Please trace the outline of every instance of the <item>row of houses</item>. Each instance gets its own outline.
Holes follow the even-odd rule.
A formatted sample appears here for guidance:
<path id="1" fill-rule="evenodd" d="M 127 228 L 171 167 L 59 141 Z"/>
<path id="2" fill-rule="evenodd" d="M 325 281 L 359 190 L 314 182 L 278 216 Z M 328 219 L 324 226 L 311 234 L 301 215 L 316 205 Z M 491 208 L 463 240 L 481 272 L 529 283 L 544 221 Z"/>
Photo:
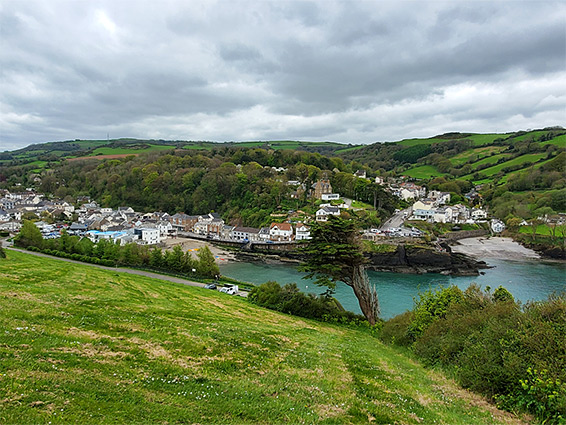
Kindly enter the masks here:
<path id="1" fill-rule="evenodd" d="M 425 199 L 414 202 L 412 206 L 410 212 L 409 220 L 422 220 L 437 223 L 451 223 L 455 224 L 464 223 L 468 223 L 480 221 L 485 221 L 487 218 L 487 212 L 480 208 L 471 209 L 461 204 L 446 206 L 432 199 Z"/>
<path id="2" fill-rule="evenodd" d="M 171 217 L 171 224 L 177 231 L 194 233 L 195 235 L 206 236 L 215 239 L 234 241 L 267 242 L 290 242 L 294 240 L 302 240 L 310 238 L 310 228 L 306 225 L 302 223 L 296 224 L 294 229 L 292 223 L 273 223 L 268 227 L 259 228 L 235 226 L 226 225 L 217 213 L 212 213 L 205 215 L 193 216 L 182 213 L 177 213 Z"/>

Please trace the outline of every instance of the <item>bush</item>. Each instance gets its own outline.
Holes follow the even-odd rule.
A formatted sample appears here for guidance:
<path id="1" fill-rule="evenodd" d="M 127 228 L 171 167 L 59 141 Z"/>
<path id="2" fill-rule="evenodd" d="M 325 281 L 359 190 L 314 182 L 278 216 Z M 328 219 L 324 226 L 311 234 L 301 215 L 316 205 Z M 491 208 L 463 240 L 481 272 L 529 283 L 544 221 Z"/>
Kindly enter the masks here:
<path id="1" fill-rule="evenodd" d="M 381 333 L 381 340 L 403 346 L 411 346 L 416 355 L 426 364 L 443 366 L 451 371 L 461 385 L 495 399 L 503 408 L 526 410 L 536 415 L 538 419 L 546 423 L 565 423 L 566 413 L 566 313 L 566 294 L 552 296 L 546 301 L 530 303 L 521 308 L 508 291 L 499 286 L 491 295 L 489 288 L 484 292 L 476 285 L 472 285 L 463 292 L 453 287 L 424 293 L 416 303 L 415 308 L 386 322 Z"/>
<path id="2" fill-rule="evenodd" d="M 526 378 L 519 381 L 521 385 L 519 389 L 509 396 L 501 396 L 497 398 L 499 406 L 505 408 L 519 408 L 528 411 L 538 417 L 542 423 L 555 424 L 566 424 L 566 383 L 555 378 L 549 377 L 547 370 L 537 371 L 536 369 L 528 368 Z"/>
<path id="3" fill-rule="evenodd" d="M 260 306 L 285 313 L 307 318 L 343 323 L 351 323 L 358 324 L 365 322 L 365 318 L 350 312 L 345 311 L 337 300 L 327 295 L 322 295 L 306 294 L 300 291 L 295 283 L 287 284 L 282 287 L 276 282 L 270 281 L 252 289 L 248 296 L 248 300 Z"/>
<path id="4" fill-rule="evenodd" d="M 429 290 L 419 295 L 419 300 L 415 301 L 414 316 L 408 330 L 410 336 L 414 339 L 422 334 L 427 327 L 431 325 L 434 321 L 444 317 L 446 314 L 451 304 L 461 302 L 463 298 L 463 293 L 457 286 L 451 286 L 450 287 L 434 291 Z"/>
<path id="5" fill-rule="evenodd" d="M 414 340 L 408 331 L 410 325 L 414 319 L 414 311 L 406 311 L 406 312 L 396 316 L 384 323 L 380 336 L 384 342 L 401 346 L 408 346 L 414 342 Z"/>

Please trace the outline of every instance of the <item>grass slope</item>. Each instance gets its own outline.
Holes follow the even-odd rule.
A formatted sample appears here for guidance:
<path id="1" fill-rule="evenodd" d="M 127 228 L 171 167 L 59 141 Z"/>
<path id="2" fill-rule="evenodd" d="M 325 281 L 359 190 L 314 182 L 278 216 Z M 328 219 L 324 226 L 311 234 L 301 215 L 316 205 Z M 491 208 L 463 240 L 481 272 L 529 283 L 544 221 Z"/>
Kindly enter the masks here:
<path id="1" fill-rule="evenodd" d="M 105 155 L 128 154 L 135 154 L 166 150 L 174 149 L 174 146 L 164 145 L 155 145 L 153 144 L 148 146 L 150 147 L 140 149 L 135 146 L 129 147 L 114 148 L 108 147 L 102 147 L 95 149 L 92 153 L 92 155 Z"/>
<path id="2" fill-rule="evenodd" d="M 423 165 L 421 166 L 413 167 L 403 172 L 402 174 L 411 177 L 419 179 L 428 179 L 434 177 L 444 176 L 445 174 L 438 171 L 435 166 L 429 165 Z"/>
<path id="3" fill-rule="evenodd" d="M 0 422 L 5 423 L 346 423 L 439 423 L 462 424 L 519 423 L 516 419 L 493 408 L 480 398 L 457 388 L 452 382 L 390 349 L 366 332 L 299 319 L 255 307 L 244 299 L 191 287 L 8 251 L 8 258 L 0 261 Z"/>

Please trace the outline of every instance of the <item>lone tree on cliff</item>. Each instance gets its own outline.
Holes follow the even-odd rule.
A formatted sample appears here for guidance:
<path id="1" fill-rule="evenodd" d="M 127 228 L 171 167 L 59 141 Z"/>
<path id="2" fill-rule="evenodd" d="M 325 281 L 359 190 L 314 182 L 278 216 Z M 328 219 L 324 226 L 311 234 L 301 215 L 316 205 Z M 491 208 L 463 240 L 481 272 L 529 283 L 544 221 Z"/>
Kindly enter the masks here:
<path id="1" fill-rule="evenodd" d="M 306 258 L 300 268 L 301 271 L 307 272 L 306 278 L 316 278 L 315 283 L 320 286 L 326 286 L 334 290 L 337 281 L 341 281 L 352 288 L 357 298 L 362 312 L 371 325 L 376 324 L 380 311 L 379 303 L 376 290 L 370 283 L 365 268 L 366 260 L 363 253 L 358 225 L 353 220 L 330 216 L 327 222 L 313 224 L 311 228 L 311 240 L 301 251 Z"/>

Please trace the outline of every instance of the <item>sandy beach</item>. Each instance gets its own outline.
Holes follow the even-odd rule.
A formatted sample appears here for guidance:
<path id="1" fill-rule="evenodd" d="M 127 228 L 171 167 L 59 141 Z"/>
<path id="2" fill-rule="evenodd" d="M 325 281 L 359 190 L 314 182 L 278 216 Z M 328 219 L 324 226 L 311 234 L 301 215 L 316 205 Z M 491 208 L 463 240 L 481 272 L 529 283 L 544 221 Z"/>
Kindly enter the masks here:
<path id="1" fill-rule="evenodd" d="M 196 257 L 198 250 L 202 248 L 203 246 L 207 246 L 213 254 L 215 258 L 217 263 L 221 264 L 221 263 L 234 260 L 234 257 L 233 253 L 215 246 L 205 241 L 187 238 L 178 237 L 176 238 L 167 238 L 164 242 L 166 246 L 166 249 L 171 249 L 177 245 L 181 245 L 182 251 L 189 251 Z"/>
<path id="2" fill-rule="evenodd" d="M 485 259 L 490 258 L 521 261 L 519 260 L 527 260 L 540 259 L 539 254 L 532 250 L 524 247 L 510 238 L 498 237 L 492 237 L 488 238 L 482 237 L 476 238 L 460 239 L 452 248 L 453 252 L 466 254 L 476 258 Z"/>

